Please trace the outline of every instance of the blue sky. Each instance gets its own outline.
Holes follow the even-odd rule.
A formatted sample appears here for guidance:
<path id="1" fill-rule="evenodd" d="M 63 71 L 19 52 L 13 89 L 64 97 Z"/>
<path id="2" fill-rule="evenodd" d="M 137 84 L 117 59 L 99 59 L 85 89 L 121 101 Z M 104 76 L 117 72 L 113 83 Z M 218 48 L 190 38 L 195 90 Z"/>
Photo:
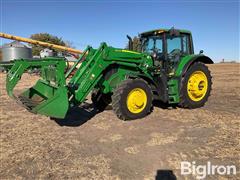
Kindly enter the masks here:
<path id="1" fill-rule="evenodd" d="M 127 41 L 126 34 L 133 36 L 141 32 L 153 29 L 162 28 L 169 28 L 173 27 L 192 30 L 195 49 L 196 54 L 203 48 L 205 54 L 209 56 L 216 62 L 222 59 L 231 60 L 239 60 L 239 1 L 233 1 L 229 0 L 221 1 L 170 1 L 130 1 L 75 1 L 71 0 L 67 1 L 41 1 L 27 0 L 23 1 L 9 0 L 1 0 L 1 32 L 27 37 L 34 33 L 47 32 L 72 42 L 75 47 L 79 49 L 84 49 L 88 44 L 97 47 L 103 40 L 113 47 L 125 47 Z M 9 42 L 1 39 L 1 43 Z"/>

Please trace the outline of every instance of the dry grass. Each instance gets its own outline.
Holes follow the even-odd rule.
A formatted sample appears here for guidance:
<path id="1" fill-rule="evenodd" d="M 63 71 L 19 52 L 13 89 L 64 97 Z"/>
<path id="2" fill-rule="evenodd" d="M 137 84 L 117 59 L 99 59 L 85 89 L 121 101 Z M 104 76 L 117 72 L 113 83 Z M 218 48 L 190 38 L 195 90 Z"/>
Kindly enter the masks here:
<path id="1" fill-rule="evenodd" d="M 1 73 L 0 87 L 1 85 L 0 108 L 1 112 L 0 131 L 1 136 L 0 141 L 0 161 L 1 165 L 0 174 L 1 179 L 64 179 L 68 178 L 75 179 L 154 179 L 157 170 L 166 169 L 173 170 L 174 174 L 181 179 L 191 179 L 192 176 L 180 177 L 180 164 L 181 160 L 194 161 L 204 164 L 208 161 L 217 164 L 235 164 L 239 168 L 239 161 L 240 147 L 239 143 L 240 111 L 240 84 L 239 80 L 240 68 L 239 64 L 217 64 L 210 66 L 213 76 L 213 88 L 212 95 L 205 107 L 193 110 L 181 109 L 164 109 L 155 107 L 153 113 L 141 120 L 126 122 L 117 119 L 111 110 L 106 111 L 98 114 L 87 106 L 73 112 L 64 120 L 51 120 L 46 117 L 32 114 L 21 107 L 8 97 L 5 90 L 5 75 Z M 30 85 L 37 79 L 33 76 L 24 75 L 23 81 L 17 88 L 17 92 Z M 208 179 L 226 178 L 230 177 L 213 176 Z"/>

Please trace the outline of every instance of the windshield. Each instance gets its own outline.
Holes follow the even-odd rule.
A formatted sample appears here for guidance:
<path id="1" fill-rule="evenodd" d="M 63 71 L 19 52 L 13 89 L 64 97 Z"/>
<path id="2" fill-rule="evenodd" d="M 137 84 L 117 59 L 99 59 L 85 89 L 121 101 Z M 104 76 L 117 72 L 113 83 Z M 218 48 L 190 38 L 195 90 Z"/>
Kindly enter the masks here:
<path id="1" fill-rule="evenodd" d="M 143 38 L 142 43 L 142 51 L 147 53 L 152 54 L 154 52 L 162 53 L 163 51 L 163 45 L 162 36 L 149 36 L 151 37 Z"/>

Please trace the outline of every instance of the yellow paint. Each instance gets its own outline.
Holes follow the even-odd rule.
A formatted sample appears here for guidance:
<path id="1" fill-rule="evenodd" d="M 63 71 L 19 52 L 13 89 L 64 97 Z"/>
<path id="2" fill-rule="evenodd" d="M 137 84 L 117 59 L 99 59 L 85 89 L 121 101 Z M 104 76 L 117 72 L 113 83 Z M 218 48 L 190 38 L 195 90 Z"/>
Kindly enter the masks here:
<path id="1" fill-rule="evenodd" d="M 124 50 L 114 50 L 117 52 L 126 52 L 136 54 L 140 54 L 142 53 L 134 52 L 136 51 Z"/>
<path id="2" fill-rule="evenodd" d="M 69 52 L 80 54 L 83 52 L 81 51 L 76 49 L 70 48 L 63 46 L 53 44 L 44 42 L 31 39 L 27 38 L 19 37 L 20 36 L 15 36 L 8 34 L 0 32 L 0 37 L 8 39 L 17 40 L 17 41 L 26 42 L 32 44 L 39 45 L 45 47 L 56 49 Z"/>
<path id="3" fill-rule="evenodd" d="M 196 102 L 202 100 L 205 96 L 207 92 L 208 88 L 208 80 L 204 72 L 200 71 L 196 71 L 192 73 L 188 81 L 187 87 L 188 93 L 189 98 L 194 101 Z"/>
<path id="4" fill-rule="evenodd" d="M 136 89 L 131 90 L 129 94 L 128 93 L 127 102 L 127 107 L 129 111 L 135 114 L 139 113 L 143 111 L 147 104 L 147 95 L 145 91 L 143 89 L 139 88 L 134 88 Z"/>

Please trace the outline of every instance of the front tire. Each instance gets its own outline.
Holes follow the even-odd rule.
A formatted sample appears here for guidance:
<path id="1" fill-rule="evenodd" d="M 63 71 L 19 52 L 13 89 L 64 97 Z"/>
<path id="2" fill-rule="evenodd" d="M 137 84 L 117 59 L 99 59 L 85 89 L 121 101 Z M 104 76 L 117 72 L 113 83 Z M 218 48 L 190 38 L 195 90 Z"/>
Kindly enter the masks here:
<path id="1" fill-rule="evenodd" d="M 191 66 L 190 67 L 182 79 L 181 83 L 180 96 L 180 101 L 179 105 L 184 108 L 191 108 L 189 109 L 198 108 L 204 106 L 210 95 L 212 83 L 212 78 L 207 66 L 204 64 L 200 62 L 196 62 Z"/>
<path id="2" fill-rule="evenodd" d="M 124 81 L 117 87 L 115 89 L 112 96 L 112 104 L 113 110 L 117 116 L 119 118 L 123 120 L 130 120 L 142 118 L 149 114 L 152 106 L 152 99 L 153 97 L 151 89 L 147 83 L 143 80 L 137 79 L 130 79 Z"/>

